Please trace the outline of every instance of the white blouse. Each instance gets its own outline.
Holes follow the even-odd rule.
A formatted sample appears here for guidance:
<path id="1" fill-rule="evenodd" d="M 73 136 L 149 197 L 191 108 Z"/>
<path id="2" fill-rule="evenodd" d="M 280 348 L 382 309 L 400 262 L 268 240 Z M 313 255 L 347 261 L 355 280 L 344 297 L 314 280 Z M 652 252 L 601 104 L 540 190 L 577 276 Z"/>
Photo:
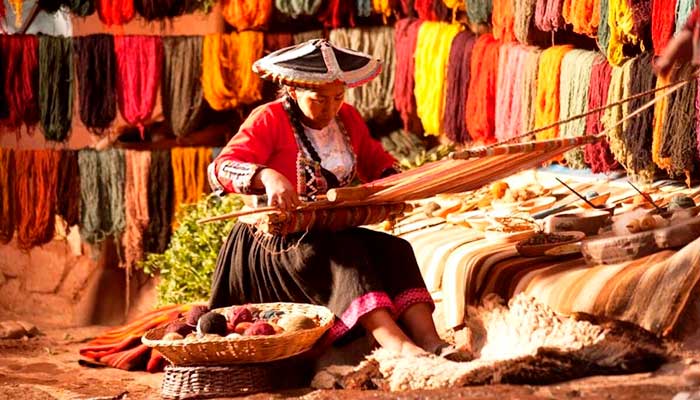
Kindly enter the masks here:
<path id="1" fill-rule="evenodd" d="M 314 129 L 304 125 L 304 129 L 307 136 L 321 159 L 321 166 L 335 175 L 339 181 L 343 181 L 352 173 L 354 165 L 354 159 L 352 155 L 352 150 L 349 146 L 344 133 L 340 128 L 335 119 L 331 123 L 322 129 Z"/>

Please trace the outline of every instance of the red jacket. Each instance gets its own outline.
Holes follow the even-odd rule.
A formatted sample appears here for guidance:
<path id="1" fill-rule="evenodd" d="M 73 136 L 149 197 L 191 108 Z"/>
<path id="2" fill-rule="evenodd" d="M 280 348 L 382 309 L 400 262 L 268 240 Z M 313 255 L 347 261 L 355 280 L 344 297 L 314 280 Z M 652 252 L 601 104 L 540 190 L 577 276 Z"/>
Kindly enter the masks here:
<path id="1" fill-rule="evenodd" d="M 209 179 L 213 189 L 220 192 L 252 193 L 251 183 L 255 173 L 263 167 L 273 168 L 282 174 L 297 188 L 297 155 L 299 151 L 291 124 L 281 99 L 257 107 L 242 124 L 238 132 L 224 148 L 209 167 Z M 356 170 L 361 181 L 368 182 L 377 179 L 386 171 L 392 168 L 395 163 L 394 158 L 386 152 L 380 143 L 372 138 L 364 121 L 355 108 L 348 104 L 343 104 L 337 116 L 345 127 L 356 157 Z"/>

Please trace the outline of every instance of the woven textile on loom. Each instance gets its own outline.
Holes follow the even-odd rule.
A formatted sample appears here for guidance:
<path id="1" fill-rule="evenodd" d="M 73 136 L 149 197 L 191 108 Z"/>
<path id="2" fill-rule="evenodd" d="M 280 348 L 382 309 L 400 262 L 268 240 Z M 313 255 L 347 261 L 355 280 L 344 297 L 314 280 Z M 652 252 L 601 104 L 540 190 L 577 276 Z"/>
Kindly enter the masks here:
<path id="1" fill-rule="evenodd" d="M 664 251 L 632 261 L 613 265 L 588 266 L 580 257 L 563 261 L 546 258 L 527 258 L 519 256 L 513 244 L 495 243 L 480 239 L 479 235 L 466 228 L 452 227 L 441 230 L 426 230 L 401 236 L 410 242 L 415 250 L 422 273 L 431 292 L 441 289 L 447 327 L 458 326 L 464 321 L 466 305 L 475 305 L 492 293 L 508 299 L 521 292 L 533 297 L 562 314 L 581 312 L 632 322 L 660 335 L 666 335 L 672 332 L 689 299 L 692 290 L 700 279 L 700 238 L 678 251 Z"/>
<path id="2" fill-rule="evenodd" d="M 388 220 L 394 219 L 411 210 L 411 206 L 403 203 L 383 204 L 364 206 L 343 206 L 325 209 L 309 209 L 294 211 L 275 211 L 253 216 L 243 216 L 238 219 L 255 226 L 263 233 L 274 235 L 284 235 L 301 232 L 312 231 L 337 231 L 353 227 L 373 224 Z"/>

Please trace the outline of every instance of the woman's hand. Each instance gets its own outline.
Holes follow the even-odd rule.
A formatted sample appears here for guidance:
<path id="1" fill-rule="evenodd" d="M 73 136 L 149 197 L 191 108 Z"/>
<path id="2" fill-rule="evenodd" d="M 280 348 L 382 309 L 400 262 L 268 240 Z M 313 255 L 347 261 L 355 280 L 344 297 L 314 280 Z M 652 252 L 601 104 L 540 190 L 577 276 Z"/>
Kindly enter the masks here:
<path id="1" fill-rule="evenodd" d="M 684 29 L 674 36 L 664 49 L 659 57 L 653 61 L 653 66 L 654 70 L 658 76 L 671 80 L 676 79 L 675 73 L 683 63 L 690 61 L 692 57 L 692 31 Z"/>
<path id="2" fill-rule="evenodd" d="M 261 181 L 265 189 L 268 200 L 268 205 L 277 207 L 284 210 L 288 210 L 296 208 L 301 203 L 293 186 L 285 176 L 271 168 L 265 168 L 259 172 L 260 181 Z"/>

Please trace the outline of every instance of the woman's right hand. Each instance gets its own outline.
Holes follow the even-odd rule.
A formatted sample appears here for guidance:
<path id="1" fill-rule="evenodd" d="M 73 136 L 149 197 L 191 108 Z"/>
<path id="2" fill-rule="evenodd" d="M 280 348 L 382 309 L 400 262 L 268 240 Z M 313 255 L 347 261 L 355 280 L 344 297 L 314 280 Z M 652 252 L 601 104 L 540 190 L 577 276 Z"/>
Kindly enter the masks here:
<path id="1" fill-rule="evenodd" d="M 293 186 L 285 176 L 271 168 L 265 168 L 259 172 L 260 180 L 265 188 L 266 193 L 268 200 L 268 206 L 274 206 L 284 210 L 288 210 L 296 208 L 300 203 L 299 198 Z"/>

